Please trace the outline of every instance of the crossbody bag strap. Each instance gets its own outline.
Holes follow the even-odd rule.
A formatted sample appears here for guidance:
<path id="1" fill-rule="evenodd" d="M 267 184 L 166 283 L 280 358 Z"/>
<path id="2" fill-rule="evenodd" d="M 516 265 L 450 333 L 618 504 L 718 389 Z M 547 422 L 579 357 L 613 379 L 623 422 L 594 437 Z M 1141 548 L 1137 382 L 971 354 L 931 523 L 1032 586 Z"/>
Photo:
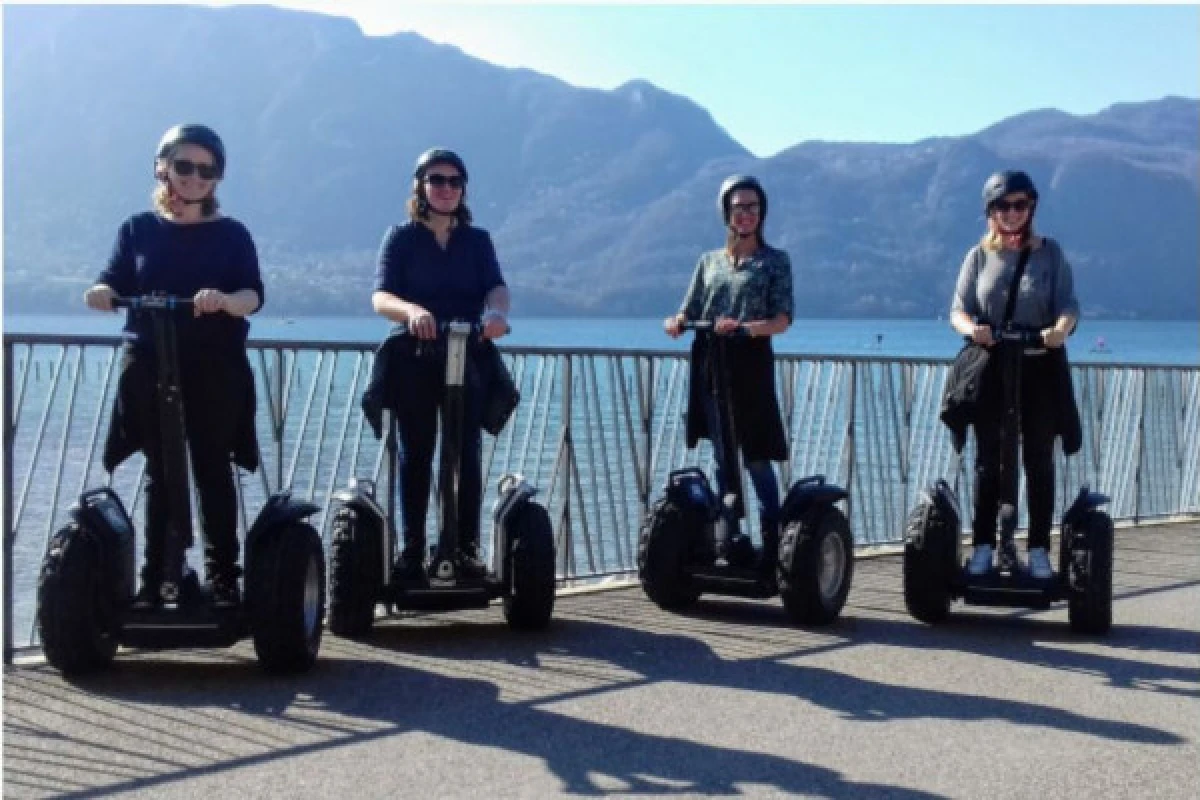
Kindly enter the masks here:
<path id="1" fill-rule="evenodd" d="M 1002 328 L 1008 328 L 1015 310 L 1016 300 L 1021 280 L 1025 272 L 1031 253 L 1031 245 L 1026 245 L 1021 251 L 1009 291 L 1002 323 Z"/>

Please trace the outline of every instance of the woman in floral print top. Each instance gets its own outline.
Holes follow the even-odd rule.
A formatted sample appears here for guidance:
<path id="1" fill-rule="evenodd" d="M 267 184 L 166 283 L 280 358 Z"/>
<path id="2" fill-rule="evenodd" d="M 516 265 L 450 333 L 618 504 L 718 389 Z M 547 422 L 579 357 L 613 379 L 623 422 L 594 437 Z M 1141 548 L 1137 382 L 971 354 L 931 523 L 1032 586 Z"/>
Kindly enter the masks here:
<path id="1" fill-rule="evenodd" d="M 765 575 L 773 575 L 778 551 L 780 503 L 778 482 L 771 461 L 784 461 L 788 456 L 786 435 L 776 395 L 774 361 L 770 337 L 785 332 L 792 322 L 794 300 L 790 258 L 787 253 L 763 242 L 763 225 L 767 211 L 767 195 L 758 181 L 751 176 L 732 176 L 722 183 L 717 203 L 727 230 L 726 247 L 701 255 L 679 313 L 664 320 L 664 329 L 672 338 L 680 336 L 683 322 L 690 320 L 712 321 L 717 334 L 729 334 L 741 328 L 748 336 L 730 338 L 726 343 L 733 420 L 745 465 L 758 497 L 763 541 L 760 564 Z M 690 393 L 687 420 L 687 444 L 690 449 L 716 425 L 716 413 L 703 389 L 708 380 L 704 372 L 707 338 L 697 336 L 692 345 Z M 725 480 L 717 469 L 718 495 L 725 496 Z"/>

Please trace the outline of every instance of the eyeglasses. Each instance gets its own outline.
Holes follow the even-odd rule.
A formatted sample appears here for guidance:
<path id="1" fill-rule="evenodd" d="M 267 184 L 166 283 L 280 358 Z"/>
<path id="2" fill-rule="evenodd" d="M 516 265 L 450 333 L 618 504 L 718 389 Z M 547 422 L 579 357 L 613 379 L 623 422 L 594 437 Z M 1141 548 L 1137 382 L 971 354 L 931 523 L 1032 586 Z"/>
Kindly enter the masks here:
<path id="1" fill-rule="evenodd" d="M 425 176 L 425 183 L 430 186 L 437 188 L 441 188 L 448 187 L 456 190 L 464 188 L 464 181 L 462 177 L 458 175 L 449 176 L 436 173 Z"/>
<path id="2" fill-rule="evenodd" d="M 996 201 L 993 205 L 994 209 L 1002 213 L 1012 210 L 1012 211 L 1023 212 L 1028 211 L 1031 207 L 1030 201 L 1026 199 L 1020 199 L 1012 202 L 1001 200 Z"/>
<path id="3" fill-rule="evenodd" d="M 731 212 L 758 215 L 761 210 L 761 205 L 758 203 L 733 203 L 731 206 Z"/>
<path id="4" fill-rule="evenodd" d="M 215 165 L 211 164 L 197 163 L 187 159 L 180 159 L 171 160 L 171 165 L 176 174 L 182 177 L 187 177 L 196 173 L 200 179 L 207 181 L 213 180 L 219 176 L 219 172 Z"/>

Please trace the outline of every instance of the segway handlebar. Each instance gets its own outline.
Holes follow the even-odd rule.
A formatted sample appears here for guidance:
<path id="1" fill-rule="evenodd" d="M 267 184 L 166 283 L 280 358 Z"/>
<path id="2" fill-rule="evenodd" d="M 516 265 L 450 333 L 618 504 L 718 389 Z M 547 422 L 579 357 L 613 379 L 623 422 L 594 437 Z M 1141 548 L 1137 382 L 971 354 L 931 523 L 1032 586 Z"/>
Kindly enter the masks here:
<path id="1" fill-rule="evenodd" d="M 446 339 L 452 331 L 465 332 L 472 337 L 477 337 L 481 336 L 485 326 L 482 320 L 476 321 L 469 321 L 457 319 L 435 323 L 439 339 Z M 505 334 L 511 333 L 511 325 L 506 325 Z M 410 329 L 406 334 L 414 335 Z"/>
<path id="2" fill-rule="evenodd" d="M 707 333 L 715 333 L 715 322 L 708 320 L 684 320 L 680 325 L 680 331 L 691 331 Z M 739 336 L 747 336 L 749 333 L 744 324 L 739 324 L 734 330 L 724 335 Z"/>
<path id="3" fill-rule="evenodd" d="M 133 310 L 147 310 L 170 311 L 177 309 L 193 308 L 194 303 L 193 299 L 168 295 L 140 295 L 142 296 L 116 297 L 112 298 L 112 307 L 116 309 L 125 308 Z"/>
<path id="4" fill-rule="evenodd" d="M 995 342 L 1015 345 L 1028 348 L 1044 348 L 1045 344 L 1042 334 L 1039 330 L 1027 328 L 1004 329 L 992 327 L 992 337 Z"/>

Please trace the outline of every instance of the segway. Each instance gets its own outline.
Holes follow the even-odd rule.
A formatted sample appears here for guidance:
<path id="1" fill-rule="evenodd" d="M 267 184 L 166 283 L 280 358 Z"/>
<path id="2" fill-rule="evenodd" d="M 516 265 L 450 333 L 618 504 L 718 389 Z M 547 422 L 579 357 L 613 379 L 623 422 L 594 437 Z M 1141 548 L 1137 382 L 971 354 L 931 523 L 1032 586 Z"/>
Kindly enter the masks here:
<path id="1" fill-rule="evenodd" d="M 439 347 L 419 342 L 418 358 L 445 356 L 446 368 L 442 412 L 443 429 L 438 487 L 442 526 L 424 581 L 394 581 L 392 569 L 398 553 L 395 519 L 397 432 L 393 413 L 384 409 L 382 426 L 387 463 L 387 493 L 381 504 L 372 480 L 353 478 L 348 488 L 333 494 L 338 506 L 334 516 L 331 556 L 330 630 L 341 637 L 360 638 L 369 635 L 376 618 L 376 605 L 383 604 L 388 615 L 403 610 L 440 611 L 488 607 L 493 599 L 501 598 L 505 617 L 511 629 L 538 630 L 549 625 L 555 600 L 555 545 L 551 521 L 545 508 L 531 498 L 538 492 L 521 474 L 509 473 L 501 477 L 492 516 L 492 563 L 483 577 L 463 573 L 460 562 L 459 543 L 458 495 L 466 388 L 465 373 L 481 330 L 479 324 L 456 320 L 439 326 Z"/>
<path id="2" fill-rule="evenodd" d="M 746 335 L 742 328 L 729 335 L 717 335 L 710 321 L 686 321 L 681 328 L 709 338 L 705 373 L 709 379 L 703 394 L 719 424 L 709 432 L 718 469 L 726 483 L 725 497 L 718 497 L 704 472 L 696 466 L 670 472 L 661 498 L 652 506 L 643 522 L 639 540 L 638 568 L 641 584 L 648 597 L 662 609 L 675 611 L 690 607 L 704 593 L 762 599 L 779 595 L 789 616 L 799 624 L 828 625 L 839 616 L 851 587 L 854 559 L 853 540 L 846 517 L 835 504 L 848 493 L 819 475 L 798 480 L 791 486 L 782 505 L 777 555 L 765 544 L 758 548 L 739 526 L 744 513 L 742 471 L 737 432 L 732 411 L 726 343 L 729 336 Z"/>
<path id="3" fill-rule="evenodd" d="M 52 536 L 41 566 L 38 590 L 37 623 L 46 660 L 65 674 L 84 674 L 108 666 L 120 645 L 153 650 L 190 647 L 226 647 L 252 635 L 260 665 L 272 673 L 305 671 L 315 663 L 321 639 L 325 581 L 324 552 L 319 534 L 304 520 L 319 509 L 314 505 L 293 500 L 287 491 L 270 496 L 244 541 L 245 600 L 238 608 L 214 608 L 209 589 L 185 563 L 185 553 L 193 542 L 189 465 L 177 349 L 175 312 L 192 310 L 191 299 L 154 295 L 114 299 L 114 306 L 151 317 L 158 370 L 156 397 L 169 521 L 164 539 L 161 605 L 151 609 L 134 608 L 135 570 L 135 528 L 119 496 L 108 487 L 86 490 L 69 512 L 72 521 Z"/>
<path id="4" fill-rule="evenodd" d="M 927 489 L 907 519 L 903 568 L 905 604 L 912 617 L 933 625 L 945 620 L 956 597 L 971 605 L 1048 609 L 1055 602 L 1067 600 L 1070 628 L 1082 633 L 1103 634 L 1111 628 L 1112 606 L 1113 528 L 1110 516 L 1101 509 L 1110 499 L 1083 486 L 1060 522 L 1059 570 L 1046 580 L 1035 579 L 1019 561 L 1015 540 L 1017 521 L 1016 496 L 1002 497 L 999 513 L 999 544 L 997 561 L 988 573 L 977 576 L 969 575 L 961 547 L 961 522 L 963 518 L 956 491 L 963 453 L 956 448 L 954 489 L 942 479 Z M 999 358 L 1006 406 L 1002 426 L 1003 443 L 1015 471 L 1019 449 L 1021 360 L 1025 350 L 1045 347 L 1038 330 L 994 329 L 991 358 Z M 1011 495 L 1016 480 L 1002 490 Z"/>

